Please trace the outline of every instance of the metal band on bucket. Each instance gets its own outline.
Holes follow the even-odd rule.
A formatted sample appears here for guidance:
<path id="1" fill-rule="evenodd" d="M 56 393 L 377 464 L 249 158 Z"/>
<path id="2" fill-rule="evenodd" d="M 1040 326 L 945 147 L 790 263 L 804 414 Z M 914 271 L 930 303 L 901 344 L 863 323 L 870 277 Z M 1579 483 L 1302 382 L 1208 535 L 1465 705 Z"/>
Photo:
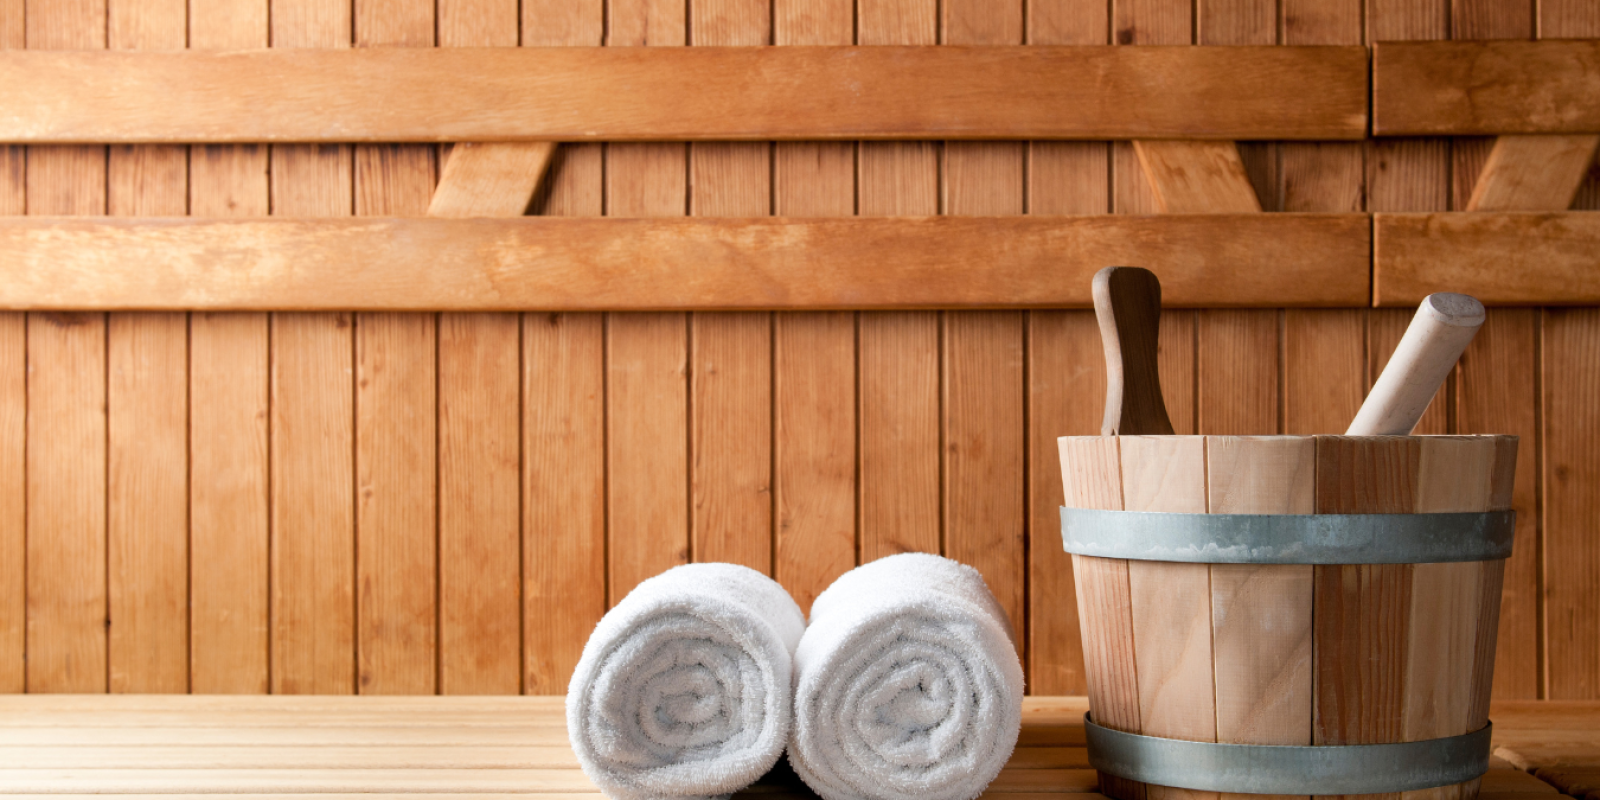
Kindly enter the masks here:
<path id="1" fill-rule="evenodd" d="M 1403 743 L 1319 746 L 1287 746 L 1224 744 L 1169 739 L 1122 732 L 1094 724 L 1087 713 L 1084 719 L 1089 760 L 1094 769 L 1127 779 L 1162 786 L 1217 792 L 1298 795 L 1339 795 L 1393 793 L 1462 783 L 1482 776 L 1488 771 L 1492 724 L 1465 735 Z"/>
<path id="2" fill-rule="evenodd" d="M 1137 512 L 1062 507 L 1061 512 L 1064 549 L 1071 554 L 1109 558 L 1198 563 L 1309 564 L 1386 564 L 1482 561 L 1508 558 L 1512 551 L 1515 511 L 1405 514 L 1328 514 L 1282 515 Z"/>

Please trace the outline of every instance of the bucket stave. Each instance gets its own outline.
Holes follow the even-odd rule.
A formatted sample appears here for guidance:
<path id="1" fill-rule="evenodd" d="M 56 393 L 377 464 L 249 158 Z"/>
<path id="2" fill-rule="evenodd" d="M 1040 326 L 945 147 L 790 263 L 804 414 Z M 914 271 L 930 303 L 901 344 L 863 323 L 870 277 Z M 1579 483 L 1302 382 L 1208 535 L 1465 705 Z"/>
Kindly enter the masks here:
<path id="1" fill-rule="evenodd" d="M 1470 734 L 1486 725 L 1504 559 L 1426 563 L 1201 563 L 1073 555 L 1092 718 L 1107 728 L 1169 739 L 1243 744 L 1313 746 L 1427 741 Z M 1517 439 L 1504 436 L 1349 437 L 1345 436 L 1120 436 L 1059 439 L 1066 504 L 1069 508 L 1208 514 L 1295 515 L 1491 512 L 1509 509 Z M 1218 792 L 1147 785 L 1101 771 L 1102 792 L 1122 800 L 1219 796 Z M 1403 800 L 1470 800 L 1477 795 L 1477 780 L 1405 792 Z"/>

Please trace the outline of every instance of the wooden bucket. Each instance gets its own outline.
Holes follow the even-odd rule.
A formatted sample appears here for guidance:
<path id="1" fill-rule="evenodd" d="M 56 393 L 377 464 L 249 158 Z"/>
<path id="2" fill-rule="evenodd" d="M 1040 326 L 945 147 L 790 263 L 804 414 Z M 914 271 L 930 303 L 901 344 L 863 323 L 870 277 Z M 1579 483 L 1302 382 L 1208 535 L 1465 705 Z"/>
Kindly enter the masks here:
<path id="1" fill-rule="evenodd" d="M 1215 747 L 1199 754 L 1252 752 L 1271 761 L 1277 754 L 1360 755 L 1357 748 L 1327 746 L 1408 742 L 1461 745 L 1486 768 L 1488 753 L 1487 717 L 1505 556 L 1510 550 L 1511 502 L 1517 439 L 1510 436 L 1084 436 L 1059 439 L 1065 494 L 1063 534 L 1073 557 L 1091 708 L 1090 747 L 1104 793 L 1122 800 L 1145 800 L 1170 795 L 1217 797 L 1203 766 L 1155 762 L 1189 758 L 1149 756 L 1131 773 L 1148 777 L 1163 770 L 1187 790 L 1109 774 L 1103 741 L 1097 757 L 1096 726 L 1140 735 L 1119 740 L 1166 746 L 1169 740 L 1300 747 Z M 1296 553 L 1289 546 L 1246 552 L 1228 537 L 1254 521 L 1275 525 L 1350 525 L 1350 515 L 1427 515 L 1353 520 L 1376 530 L 1368 546 L 1344 540 L 1343 549 Z M 1428 525 L 1463 526 L 1474 519 L 1496 529 L 1469 560 L 1445 560 L 1436 549 L 1456 547 L 1454 534 L 1432 539 L 1435 550 L 1411 563 L 1344 563 L 1365 560 Z M 1173 521 L 1223 526 L 1212 550 L 1180 554 L 1168 544 L 1128 557 L 1126 535 Z M 1476 798 L 1479 780 L 1405 792 L 1407 798 Z M 1331 781 L 1301 785 L 1285 795 L 1348 794 L 1334 788 L 1350 770 L 1342 768 Z M 1072 525 L 1102 539 L 1098 545 L 1073 540 Z M 1276 515 L 1270 518 L 1202 519 L 1200 514 Z M 1318 548 L 1339 537 L 1306 536 Z M 1104 512 L 1176 512 L 1155 515 Z"/>

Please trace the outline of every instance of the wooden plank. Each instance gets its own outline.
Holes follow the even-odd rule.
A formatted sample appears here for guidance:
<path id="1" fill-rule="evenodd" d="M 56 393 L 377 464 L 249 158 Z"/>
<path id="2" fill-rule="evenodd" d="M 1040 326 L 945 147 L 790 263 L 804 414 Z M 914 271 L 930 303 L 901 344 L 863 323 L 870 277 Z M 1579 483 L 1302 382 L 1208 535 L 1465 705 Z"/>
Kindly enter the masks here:
<path id="1" fill-rule="evenodd" d="M 522 686 L 521 560 L 507 555 L 522 552 L 521 463 L 521 320 L 516 314 L 444 314 L 438 319 L 439 597 L 439 690 L 441 694 L 517 694 Z M 465 143 L 453 146 L 428 206 L 429 217 L 517 217 L 525 214 L 555 154 L 555 142 Z M 439 46 L 501 46 L 517 44 L 518 10 L 516 0 L 447 0 L 436 6 Z"/>
<path id="2" fill-rule="evenodd" d="M 546 142 L 470 142 L 457 144 L 451 150 L 428 208 L 428 216 L 461 218 L 522 216 L 526 212 L 544 175 L 553 160 L 557 143 Z"/>
<path id="3" fill-rule="evenodd" d="M 1032 310 L 1026 320 L 1028 452 L 1028 674 L 1031 691 L 1038 694 L 1087 693 L 1083 638 L 1079 619 L 1073 559 L 1060 548 L 1056 539 L 1063 496 L 1056 491 L 1061 471 L 1056 440 L 1058 436 L 1096 434 L 1103 413 L 1104 371 L 1097 327 L 1091 313 Z M 1027 145 L 1027 209 L 1034 214 L 1102 214 L 1110 211 L 1110 144 L 1103 142 L 1038 142 Z M 1109 45 L 1109 5 L 1028 3 L 1026 31 L 1029 45 Z"/>
<path id="4" fill-rule="evenodd" d="M 186 692 L 189 688 L 189 612 L 187 377 L 188 324 L 185 314 L 111 314 L 107 331 L 107 534 L 108 606 L 112 624 L 108 630 L 109 686 L 112 692 Z"/>
<path id="5" fill-rule="evenodd" d="M 187 548 L 186 359 L 187 319 L 182 315 L 113 315 L 108 328 L 109 383 L 108 554 L 110 615 L 114 623 L 109 632 L 110 686 L 112 691 L 186 691 L 188 687 Z M 187 150 L 182 147 L 113 147 L 108 154 L 108 211 L 121 216 L 180 216 L 187 208 Z M 165 0 L 109 6 L 108 45 L 114 49 L 183 49 L 187 25 L 185 5 Z"/>
<path id="6" fill-rule="evenodd" d="M 352 792 L 525 792 L 532 786 L 547 792 L 575 792 L 594 791 L 594 785 L 580 770 L 562 769 L 446 770 L 430 769 L 345 769 L 227 770 L 98 769 L 56 770 L 0 769 L 0 781 L 16 792 L 187 794 L 205 792 L 227 792 L 265 794 L 307 792 L 347 793 Z"/>
<path id="7" fill-rule="evenodd" d="M 1539 312 L 1533 309 L 1492 309 L 1458 367 L 1457 428 L 1460 433 L 1489 433 L 1517 435 L 1521 440 L 1510 476 L 1514 485 L 1507 505 L 1518 512 L 1513 552 L 1505 564 L 1503 597 L 1499 610 L 1498 646 L 1494 666 L 1494 696 L 1509 699 L 1538 697 L 1542 682 L 1539 653 L 1542 643 L 1538 621 L 1540 609 L 1540 528 L 1537 444 L 1540 425 L 1537 420 L 1539 397 L 1537 388 Z"/>
<path id="8" fill-rule="evenodd" d="M 941 552 L 943 541 L 940 514 L 941 495 L 939 314 L 860 314 L 858 333 L 859 451 L 858 561 L 863 563 L 902 551 Z M 856 212 L 867 217 L 938 214 L 941 207 L 940 144 L 933 142 L 860 143 Z M 933 45 L 939 41 L 938 3 L 925 0 L 889 0 L 856 4 L 856 42 L 876 47 L 903 45 Z"/>
<path id="9" fill-rule="evenodd" d="M 1373 46 L 1373 132 L 1381 136 L 1519 134 L 1583 134 L 1600 130 L 1600 112 L 1590 100 L 1600 89 L 1600 43 L 1589 41 L 1462 41 L 1430 44 L 1385 42 Z"/>
<path id="10" fill-rule="evenodd" d="M 1403 722 L 1407 652 L 1414 565 L 1335 565 L 1314 567 L 1314 668 L 1316 677 L 1312 744 L 1357 744 L 1400 740 Z M 1414 507 L 1421 447 L 1416 437 L 1357 437 L 1317 436 L 1316 513 L 1410 513 Z M 1399 793 L 1383 796 L 1399 800 Z"/>
<path id="11" fill-rule="evenodd" d="M 1600 303 L 1600 282 L 1595 281 L 1596 252 L 1600 250 L 1600 221 L 1578 212 L 1546 213 L 1487 213 L 1466 215 L 1402 214 L 1376 214 L 1374 228 L 1375 262 L 1374 302 L 1381 306 L 1412 306 L 1428 293 L 1447 286 L 1453 291 L 1471 294 L 1489 305 L 1580 305 Z"/>
<path id="12" fill-rule="evenodd" d="M 1087 693 L 1087 687 L 1073 559 L 1063 551 L 1058 540 L 1059 509 L 1066 501 L 1060 489 L 1063 465 L 1058 456 L 1057 437 L 1095 434 L 1102 419 L 1106 377 L 1095 315 L 1086 311 L 1054 312 L 1034 311 L 1027 318 L 1028 429 L 1029 569 L 1028 577 L 1029 647 L 1031 685 L 1036 694 Z"/>
<path id="13" fill-rule="evenodd" d="M 1133 149 L 1151 187 L 1157 211 L 1161 213 L 1247 213 L 1262 211 L 1261 203 L 1246 172 L 1237 144 L 1227 141 L 1165 140 L 1157 141 L 1139 140 L 1133 142 Z"/>
<path id="14" fill-rule="evenodd" d="M 1586 390 L 1600 370 L 1600 311 L 1589 309 L 1552 309 L 1544 311 L 1541 331 L 1543 407 L 1544 611 L 1546 646 L 1545 664 L 1547 684 L 1543 696 L 1554 700 L 1600 698 L 1600 629 L 1593 624 L 1591 610 L 1600 605 L 1600 553 L 1596 552 L 1590 530 L 1596 500 L 1586 488 L 1600 478 L 1600 460 L 1588 442 L 1600 425 L 1595 404 L 1586 399 Z"/>
<path id="15" fill-rule="evenodd" d="M 1368 296 L 1367 219 L 1358 215 L 1252 215 L 1229 216 L 996 218 L 702 220 L 598 220 L 580 219 L 450 220 L 413 219 L 353 220 L 0 220 L 0 258 L 11 265 L 11 279 L 0 290 L 0 306 L 11 308 L 209 309 L 572 310 L 1087 307 L 1091 274 L 1105 263 L 1160 263 L 1168 305 L 1213 307 L 1267 304 L 1315 307 L 1362 305 Z M 1541 224 L 1539 231 L 1579 230 L 1546 247 L 1577 249 L 1597 226 L 1576 221 Z"/>
<path id="16" fill-rule="evenodd" d="M 529 315 L 523 318 L 523 409 L 524 627 L 525 691 L 531 694 L 563 693 L 589 634 L 607 607 L 606 522 L 606 422 L 604 416 L 607 374 L 602 316 L 589 314 Z M 546 613 L 550 603 L 560 603 L 563 613 Z"/>
<path id="17" fill-rule="evenodd" d="M 600 315 L 527 315 L 522 318 L 522 627 L 523 691 L 532 694 L 564 693 L 585 642 L 607 607 L 606 534 L 605 321 Z M 561 146 L 535 206 L 551 216 L 598 216 L 603 213 L 601 144 Z M 601 41 L 604 11 L 600 4 L 530 2 L 521 3 L 520 31 L 524 45 L 595 45 Z M 549 603 L 559 603 L 566 613 L 548 614 Z"/>
<path id="18" fill-rule="evenodd" d="M 1025 634 L 1026 445 L 1024 315 L 1013 312 L 946 312 L 941 336 L 944 554 L 977 568 L 1009 617 L 1013 631 Z M 1025 210 L 1025 145 L 1019 142 L 947 142 L 944 149 L 943 212 L 952 215 L 1019 215 Z M 950 0 L 941 4 L 943 42 L 948 45 L 983 47 L 1023 44 L 1023 1 Z M 1029 664 L 1025 635 L 1016 640 L 1024 665 Z"/>
<path id="19" fill-rule="evenodd" d="M 691 547 L 694 560 L 736 563 L 770 574 L 773 568 L 772 442 L 772 315 L 771 314 L 695 314 L 690 317 L 691 455 Z M 691 215 L 714 217 L 763 217 L 772 215 L 772 145 L 762 142 L 696 143 L 689 148 L 689 206 Z M 772 42 L 771 3 L 764 0 L 692 0 L 688 9 L 690 42 L 699 47 L 758 47 Z M 733 105 L 734 114 L 743 112 L 742 100 Z"/>
<path id="20" fill-rule="evenodd" d="M 0 54 L 0 102 L 11 111 L 0 127 L 0 141 L 20 143 L 116 143 L 556 141 L 942 139 L 1361 139 L 1366 133 L 1366 52 L 1359 48 L 1234 48 L 1229 51 L 1000 46 L 976 48 L 885 47 L 729 48 L 631 52 L 600 48 L 393 49 L 290 53 L 266 51 L 141 54 Z M 609 44 L 646 44 L 643 23 L 618 20 Z M 650 28 L 648 44 L 682 44 L 684 26 Z M 340 108 L 338 125 L 328 125 L 327 109 Z M 740 98 L 734 114 L 727 98 Z"/>
<path id="21" fill-rule="evenodd" d="M 1477 561 L 1442 564 L 1419 564 L 1414 567 L 1402 732 L 1403 740 L 1412 741 L 1463 734 L 1475 729 L 1471 717 L 1478 688 L 1472 683 L 1476 675 L 1476 651 L 1486 565 Z M 1416 513 L 1489 510 L 1497 443 L 1490 437 L 1429 437 L 1421 440 L 1415 504 Z M 1442 787 L 1402 794 L 1406 800 L 1459 797 L 1459 787 Z"/>
<path id="22" fill-rule="evenodd" d="M 190 687 L 193 692 L 265 693 L 268 689 L 268 320 L 265 314 L 196 314 L 191 315 L 189 337 L 190 560 L 207 568 L 190 571 Z M 268 148 L 256 145 L 216 145 L 191 147 L 189 163 L 189 212 L 200 217 L 265 216 L 269 213 Z M 266 46 L 268 33 L 267 4 L 246 0 L 195 0 L 189 4 L 189 44 L 195 48 L 238 49 Z"/>
<path id="23" fill-rule="evenodd" d="M 1576 134 L 1578 135 L 1498 136 L 1474 188 L 1466 211 L 1564 210 L 1570 207 L 1593 161 L 1600 134 Z"/>
<path id="24" fill-rule="evenodd" d="M 93 746 L 78 748 L 28 748 L 26 754 L 14 750 L 0 758 L 0 767 L 61 770 L 82 769 L 530 769 L 574 769 L 579 765 L 570 747 L 557 745 L 511 746 L 457 746 L 436 744 L 429 746 L 275 746 L 271 747 L 231 746 L 164 748 Z"/>
<path id="25" fill-rule="evenodd" d="M 434 315 L 362 314 L 356 318 L 356 414 L 357 692 L 433 694 L 437 687 L 437 514 L 437 329 Z M 354 148 L 355 213 L 360 216 L 420 216 L 427 210 L 435 185 L 435 148 L 424 145 L 359 145 Z M 434 44 L 435 16 L 431 0 L 411 0 L 401 3 L 358 0 L 353 5 L 356 47 L 429 47 Z"/>
<path id="26" fill-rule="evenodd" d="M 107 540 L 108 544 L 109 688 L 111 692 L 185 692 L 189 690 L 189 577 L 187 389 L 188 320 L 186 314 L 119 314 L 110 316 L 107 330 L 108 392 Z M 119 216 L 183 216 L 188 210 L 188 150 L 181 146 L 109 147 L 107 193 L 108 213 Z M 170 0 L 141 0 L 108 5 L 107 45 L 113 49 L 182 50 L 187 42 L 187 4 Z"/>
<path id="27" fill-rule="evenodd" d="M 774 575 L 807 613 L 814 598 L 839 575 L 856 565 L 857 433 L 856 321 L 854 313 L 781 313 L 774 318 Z M 780 143 L 775 146 L 773 165 L 773 213 L 784 217 L 851 216 L 855 210 L 855 144 L 847 143 Z M 854 43 L 854 4 L 848 0 L 773 0 L 773 38 L 777 45 L 846 45 Z"/>
<path id="28" fill-rule="evenodd" d="M 101 314 L 29 315 L 27 327 L 28 399 L 26 473 L 27 486 L 26 553 L 27 662 L 25 688 L 29 692 L 107 691 L 106 515 L 105 319 Z M 106 149 L 99 147 L 30 147 L 24 160 L 28 214 L 103 215 L 106 211 Z M 67 3 L 36 0 L 25 5 L 26 42 L 30 48 L 83 50 L 105 48 L 105 2 Z"/>
<path id="29" fill-rule="evenodd" d="M 1216 739 L 1222 742 L 1301 746 L 1311 744 L 1313 698 L 1313 566 L 1307 565 L 1214 564 L 1210 568 L 1211 616 L 1216 702 Z M 1309 437 L 1210 437 L 1206 437 L 1207 508 L 1210 513 L 1263 514 L 1306 514 L 1314 511 L 1315 479 L 1315 440 Z M 1242 800 L 1245 795 L 1223 794 L 1227 799 Z"/>
<path id="30" fill-rule="evenodd" d="M 274 693 L 352 693 L 356 692 L 356 610 L 354 428 L 354 318 L 348 314 L 276 314 L 271 319 L 270 463 L 271 467 L 271 688 Z M 270 159 L 272 211 L 278 215 L 347 217 L 354 210 L 352 149 L 344 146 L 288 145 L 272 147 Z M 352 41 L 352 6 L 327 0 L 274 0 L 269 10 L 272 46 L 286 48 L 344 48 Z"/>
<path id="31" fill-rule="evenodd" d="M 1210 565 L 1147 561 L 1128 562 L 1134 657 L 1138 679 L 1141 733 L 1197 741 L 1216 741 L 1218 734 L 1213 652 Z M 1164 437 L 1120 436 L 1124 501 L 1126 510 L 1204 513 L 1207 507 L 1205 439 L 1198 437 Z M 1147 785 L 1150 798 L 1218 798 L 1218 794 Z"/>
<path id="32" fill-rule="evenodd" d="M 1139 692 L 1135 670 L 1128 561 L 1073 555 L 1072 560 L 1077 606 L 1081 610 L 1084 674 L 1089 703 L 1098 724 L 1136 733 L 1141 727 Z M 1065 507 L 1121 510 L 1123 504 L 1119 439 L 1094 436 L 1066 436 L 1059 439 L 1060 471 L 1063 481 Z M 1107 787 L 1115 791 L 1140 786 L 1104 775 L 1109 781 L 1123 785 Z"/>
<path id="33" fill-rule="evenodd" d="M 437 483 L 436 478 L 437 415 L 435 317 L 421 314 L 367 314 L 356 317 L 356 395 L 355 399 L 357 642 L 358 692 L 378 694 L 432 694 L 436 686 Z"/>
<path id="34" fill-rule="evenodd" d="M 20 314 L 0 315 L 0 394 L 0 494 L 0 509 L 6 509 L 0 520 L 0 693 L 22 692 L 25 686 L 26 602 L 26 370 L 26 319 Z M 0 148 L 0 215 L 23 215 L 26 208 L 26 150 L 17 146 L 4 146 Z M 20 49 L 25 45 L 24 0 L 0 1 L 0 49 Z"/>

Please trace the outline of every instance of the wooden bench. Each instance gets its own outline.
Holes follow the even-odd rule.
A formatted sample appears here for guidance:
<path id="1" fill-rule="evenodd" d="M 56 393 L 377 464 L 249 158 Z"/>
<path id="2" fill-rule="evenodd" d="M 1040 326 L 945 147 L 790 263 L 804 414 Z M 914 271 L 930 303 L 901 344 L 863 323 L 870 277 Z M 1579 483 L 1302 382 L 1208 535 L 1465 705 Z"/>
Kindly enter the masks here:
<path id="1" fill-rule="evenodd" d="M 597 790 L 582 773 L 567 742 L 562 697 L 439 697 L 31 695 L 0 697 L 0 791 L 8 795 L 88 796 L 92 794 L 217 796 L 240 793 L 299 797 L 360 793 L 403 794 L 435 797 L 536 794 L 568 800 L 598 800 Z M 1600 702 L 1515 702 L 1495 705 L 1497 759 L 1483 783 L 1484 800 L 1511 800 L 1511 795 L 1554 794 L 1558 790 L 1527 773 L 1548 763 L 1541 742 L 1564 745 L 1559 763 L 1600 765 Z M 987 800 L 1068 800 L 1073 796 L 1098 797 L 1096 773 L 1089 767 L 1081 722 L 1088 701 L 1080 697 L 1035 697 L 1025 700 L 1023 731 L 1012 761 L 986 793 Z M 781 761 L 772 774 L 741 794 L 777 800 L 815 797 Z"/>

